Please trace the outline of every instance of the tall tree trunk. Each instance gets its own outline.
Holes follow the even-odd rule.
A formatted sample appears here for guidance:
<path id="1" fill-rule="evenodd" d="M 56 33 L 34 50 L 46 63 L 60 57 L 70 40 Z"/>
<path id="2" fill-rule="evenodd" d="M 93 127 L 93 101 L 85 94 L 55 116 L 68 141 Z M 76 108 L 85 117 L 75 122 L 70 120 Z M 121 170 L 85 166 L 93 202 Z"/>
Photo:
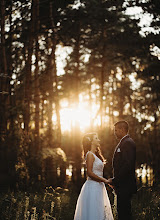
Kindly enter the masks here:
<path id="1" fill-rule="evenodd" d="M 101 130 L 103 127 L 103 121 L 104 113 L 103 115 L 104 108 L 103 103 L 104 89 L 104 62 L 102 61 L 101 75 L 100 90 L 100 111 L 101 125 Z"/>
<path id="2" fill-rule="evenodd" d="M 1 77 L 1 81 L 0 96 L 0 130 L 0 134 L 6 134 L 7 126 L 7 114 L 6 116 L 7 111 L 6 107 L 7 107 L 8 91 L 9 79 L 7 65 L 6 49 L 5 46 L 5 1 L 3 0 L 1 2 L 1 40 L 2 58 L 2 73 L 0 77 Z"/>
<path id="3" fill-rule="evenodd" d="M 44 100 L 45 100 L 43 95 L 42 93 L 41 104 L 42 106 L 40 114 L 41 119 L 40 120 L 40 128 L 43 129 L 44 127 Z"/>
<path id="4" fill-rule="evenodd" d="M 78 107 L 79 105 L 79 77 L 80 69 L 79 71 L 80 63 L 80 20 L 77 25 L 77 29 L 76 34 L 77 32 L 77 37 L 75 45 L 75 62 L 76 66 L 75 71 L 75 106 Z M 80 126 L 78 120 L 75 122 L 74 133 L 74 158 L 76 162 L 76 175 L 78 181 L 81 178 L 81 155 L 80 138 Z M 80 182 L 80 181 L 77 182 L 81 183 Z"/>
<path id="5" fill-rule="evenodd" d="M 39 149 L 39 119 L 40 121 L 39 112 L 40 97 L 39 90 L 39 74 L 38 76 L 39 70 L 39 63 L 38 65 L 39 57 L 39 41 L 38 43 L 39 37 L 38 38 L 39 32 L 39 0 L 36 0 L 36 34 L 35 45 L 36 43 L 35 54 L 36 59 L 35 68 L 35 147 L 37 152 Z"/>
<path id="6" fill-rule="evenodd" d="M 79 54 L 80 46 L 80 23 L 78 23 L 77 26 L 78 31 L 77 36 L 77 38 L 75 48 L 75 62 L 76 66 L 75 71 L 75 103 L 77 107 L 79 104 L 79 73 L 80 57 L 80 52 Z"/>
<path id="7" fill-rule="evenodd" d="M 55 104 L 57 119 L 57 146 L 60 147 L 61 145 L 61 125 L 60 112 L 59 97 L 58 90 L 57 86 L 58 86 L 57 74 L 55 74 L 55 80 L 56 84 L 55 87 L 56 85 L 55 91 L 56 89 L 55 100 Z"/>
<path id="8" fill-rule="evenodd" d="M 62 146 L 61 145 L 61 127 L 60 110 L 59 100 L 58 85 L 57 69 L 56 60 L 56 56 L 55 56 L 57 41 L 57 35 L 55 26 L 53 18 L 54 10 L 53 12 L 52 4 L 50 4 L 50 13 L 51 23 L 54 34 L 53 45 L 54 53 L 52 53 L 53 55 L 53 74 L 55 78 L 55 104 L 57 120 L 57 127 L 56 131 L 57 135 L 57 139 L 56 142 L 58 147 Z"/>
<path id="9" fill-rule="evenodd" d="M 154 167 L 155 178 L 155 182 L 157 183 L 159 182 L 160 174 L 160 159 L 159 161 L 160 153 L 160 149 L 158 141 L 158 118 L 157 111 L 155 111 L 154 116 L 155 119 L 154 124 L 154 144 L 155 148 L 154 153 L 153 163 Z M 158 105 L 157 108 L 158 110 Z"/>
<path id="10" fill-rule="evenodd" d="M 124 92 L 124 86 L 123 86 L 125 82 L 124 83 L 125 79 L 125 76 L 123 79 L 122 77 L 121 84 L 120 93 L 118 94 L 119 96 L 119 119 L 122 120 L 124 116 L 123 112 L 124 110 L 124 94 L 125 90 Z"/>
<path id="11" fill-rule="evenodd" d="M 91 130 L 93 129 L 93 119 L 92 119 L 92 91 L 91 91 L 91 87 L 92 87 L 92 79 L 90 75 L 90 79 L 89 80 L 91 81 L 89 82 L 89 109 L 90 109 L 90 128 L 91 128 Z M 90 74 L 91 75 L 91 74 Z"/>
<path id="12" fill-rule="evenodd" d="M 89 65 L 87 71 L 87 73 L 86 73 L 89 78 L 89 83 L 88 87 L 89 95 L 89 104 L 90 118 L 90 129 L 93 130 L 94 120 L 92 117 L 92 103 L 93 105 L 92 100 L 93 102 L 92 97 L 92 74 L 91 65 Z M 92 53 L 91 56 L 92 58 Z"/>
<path id="13" fill-rule="evenodd" d="M 109 91 L 108 94 L 109 97 L 106 102 L 108 101 L 107 106 L 108 104 L 108 108 L 109 112 L 108 110 L 109 122 L 109 129 L 110 127 L 109 132 L 109 136 L 110 136 L 112 131 L 111 129 L 113 125 L 113 105 L 110 103 L 113 103 L 113 97 L 114 99 L 113 94 L 113 75 L 114 73 L 111 69 L 111 73 L 108 82 L 109 80 L 109 85 L 108 89 L 111 88 L 112 88 L 111 94 Z"/>
<path id="14" fill-rule="evenodd" d="M 51 62 L 51 68 L 52 86 L 49 87 L 52 89 L 51 95 L 52 93 L 52 99 L 50 96 L 50 110 L 51 110 L 51 106 L 53 102 L 53 99 L 54 97 L 55 105 L 57 120 L 56 137 L 56 144 L 58 147 L 61 146 L 61 131 L 60 114 L 60 107 L 59 102 L 58 85 L 57 72 L 56 61 L 56 56 L 55 56 L 57 41 L 57 35 L 55 26 L 53 17 L 54 15 L 53 7 L 54 7 L 53 3 L 51 1 L 50 4 L 50 15 L 51 23 L 53 34 L 52 45 Z M 53 82 L 55 82 L 55 96 L 53 97 L 54 93 L 53 95 Z M 53 111 L 53 110 L 51 111 L 52 113 Z M 50 116 L 51 118 L 51 115 Z"/>
<path id="15" fill-rule="evenodd" d="M 31 69 L 32 63 L 33 45 L 34 37 L 35 19 L 35 1 L 33 0 L 31 8 L 31 15 L 30 26 L 29 35 L 28 50 L 28 54 L 26 66 L 26 70 L 25 85 L 25 99 L 24 120 L 24 127 L 28 134 L 29 131 L 30 115 L 30 106 L 31 100 L 32 88 L 31 83 L 32 85 L 32 80 Z"/>
<path id="16" fill-rule="evenodd" d="M 7 63 L 8 57 L 6 51 L 5 32 L 5 2 L 6 1 L 2 0 L 0 5 L 1 7 L 1 46 L 1 53 L 2 57 L 0 58 L 2 63 L 0 65 L 2 69 L 0 71 L 0 190 L 4 188 L 4 186 L 7 188 L 10 182 L 9 167 L 8 147 L 7 142 L 7 124 L 9 108 L 9 101 L 10 95 L 9 97 L 10 85 L 10 76 L 11 72 L 9 75 L 8 61 Z"/>
<path id="17" fill-rule="evenodd" d="M 102 37 L 103 41 L 102 39 L 103 44 L 102 53 L 101 66 L 102 64 L 101 68 L 101 72 L 100 87 L 100 111 L 101 125 L 101 129 L 103 128 L 103 124 L 104 110 L 103 100 L 104 92 L 104 77 L 105 71 L 104 73 L 105 69 L 105 58 L 106 60 L 105 55 L 106 46 L 105 43 L 106 32 L 107 31 L 103 30 Z"/>
<path id="18" fill-rule="evenodd" d="M 12 48 L 13 36 L 13 32 L 12 17 L 12 0 L 10 0 L 10 9 L 9 7 L 10 13 L 9 17 L 10 25 L 9 41 L 9 66 L 8 64 L 9 68 L 9 74 L 11 80 L 13 70 L 12 61 L 13 63 L 12 58 Z M 15 90 L 13 93 L 14 86 L 10 84 L 9 89 L 10 98 L 9 102 L 10 108 L 10 128 L 13 129 L 14 127 L 14 112 L 13 114 L 12 110 L 15 105 L 15 93 L 14 95 Z"/>
<path id="19" fill-rule="evenodd" d="M 53 100 L 54 96 L 53 91 L 53 84 L 54 80 L 53 73 L 51 70 L 52 66 L 52 63 L 50 66 L 49 72 L 48 83 L 49 90 L 48 103 L 48 127 L 49 143 L 49 147 L 52 147 L 53 145 L 53 125 L 52 121 L 53 111 Z M 52 62 L 52 54 L 51 52 L 50 58 L 50 62 L 51 64 Z M 53 50 L 52 51 L 53 53 Z"/>

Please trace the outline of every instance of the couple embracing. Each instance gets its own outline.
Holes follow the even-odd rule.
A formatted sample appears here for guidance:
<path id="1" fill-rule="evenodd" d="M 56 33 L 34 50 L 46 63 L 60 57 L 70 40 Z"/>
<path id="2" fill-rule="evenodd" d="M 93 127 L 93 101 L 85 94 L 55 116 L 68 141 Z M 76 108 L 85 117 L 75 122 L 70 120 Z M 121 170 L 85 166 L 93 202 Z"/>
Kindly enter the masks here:
<path id="1" fill-rule="evenodd" d="M 74 220 L 114 220 L 113 216 L 111 206 L 105 185 L 108 184 L 114 190 L 117 195 L 117 211 L 119 220 L 132 220 L 131 207 L 131 198 L 134 193 L 136 193 L 135 163 L 136 157 L 136 147 L 134 142 L 128 134 L 129 127 L 127 121 L 118 121 L 114 126 L 114 132 L 119 142 L 115 149 L 113 158 L 112 162 L 113 174 L 113 178 L 107 179 L 103 177 L 103 170 L 105 161 L 103 156 L 100 151 L 99 144 L 100 141 L 96 133 L 90 133 L 85 135 L 83 139 L 83 145 L 84 155 L 86 163 L 87 169 L 87 179 L 82 187 L 77 203 L 74 218 Z"/>

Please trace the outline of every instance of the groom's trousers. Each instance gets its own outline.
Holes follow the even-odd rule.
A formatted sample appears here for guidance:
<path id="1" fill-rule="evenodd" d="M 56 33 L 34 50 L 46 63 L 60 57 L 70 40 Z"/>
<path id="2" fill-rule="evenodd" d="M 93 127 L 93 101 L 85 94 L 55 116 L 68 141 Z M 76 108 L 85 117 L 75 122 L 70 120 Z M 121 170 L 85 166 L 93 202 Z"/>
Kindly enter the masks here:
<path id="1" fill-rule="evenodd" d="M 117 194 L 117 206 L 118 216 L 118 220 L 130 220 L 132 219 L 131 206 L 131 199 L 132 195 L 128 195 L 127 193 L 127 195 L 123 194 Z"/>

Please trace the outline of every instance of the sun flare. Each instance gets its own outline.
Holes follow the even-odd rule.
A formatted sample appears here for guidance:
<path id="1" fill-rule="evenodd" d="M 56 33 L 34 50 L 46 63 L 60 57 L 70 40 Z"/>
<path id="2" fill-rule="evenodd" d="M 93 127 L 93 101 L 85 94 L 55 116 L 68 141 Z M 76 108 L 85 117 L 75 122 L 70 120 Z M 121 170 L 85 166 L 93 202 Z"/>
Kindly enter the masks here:
<path id="1" fill-rule="evenodd" d="M 90 127 L 92 119 L 95 125 L 100 125 L 100 117 L 95 118 L 97 112 L 99 108 L 99 106 L 95 104 L 91 105 L 93 106 L 88 106 L 88 103 L 82 102 L 81 101 L 77 107 L 69 107 L 67 102 L 62 100 L 60 114 L 61 122 L 61 126 L 62 132 L 67 131 L 71 131 L 78 122 L 81 131 L 84 132 L 86 128 Z M 54 114 L 52 118 L 54 124 L 55 122 L 56 124 L 56 115 Z"/>
<path id="2" fill-rule="evenodd" d="M 78 108 L 69 108 L 63 109 L 61 110 L 61 114 L 62 128 L 65 130 L 71 130 L 71 128 L 75 126 L 77 122 L 79 123 L 80 127 L 81 130 L 85 129 L 84 128 L 89 126 L 90 124 L 90 114 L 88 110 L 83 108 L 83 106 L 79 106 Z"/>

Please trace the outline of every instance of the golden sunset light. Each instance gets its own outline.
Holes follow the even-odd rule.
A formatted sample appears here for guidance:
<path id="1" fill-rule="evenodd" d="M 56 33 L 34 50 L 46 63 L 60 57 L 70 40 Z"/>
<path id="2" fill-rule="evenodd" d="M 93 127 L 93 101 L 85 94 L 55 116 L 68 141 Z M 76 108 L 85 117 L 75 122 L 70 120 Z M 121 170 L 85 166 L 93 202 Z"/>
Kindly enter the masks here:
<path id="1" fill-rule="evenodd" d="M 71 220 L 130 219 L 160 219 L 160 110 L 160 13 L 158 1 L 145 0 L 103 1 L 96 0 L 88 1 L 74 0 L 70 1 L 36 0 L 0 0 L 0 20 L 1 24 L 0 33 L 0 135 L 0 189 L 1 219 L 56 219 Z"/>
<path id="2" fill-rule="evenodd" d="M 92 119 L 94 121 L 93 125 L 100 125 L 100 118 L 98 115 L 95 119 L 95 117 L 100 106 L 94 103 L 93 104 L 91 107 L 89 106 L 88 102 L 83 102 L 83 100 L 82 99 L 77 107 L 69 107 L 67 102 L 66 101 L 62 101 L 61 103 L 61 107 L 62 107 L 60 111 L 61 125 L 62 132 L 67 131 L 71 131 L 74 126 L 78 123 L 82 132 L 84 132 L 86 128 L 88 128 L 91 124 Z M 56 123 L 56 116 L 57 115 L 53 114 L 52 119 L 53 123 Z"/>

